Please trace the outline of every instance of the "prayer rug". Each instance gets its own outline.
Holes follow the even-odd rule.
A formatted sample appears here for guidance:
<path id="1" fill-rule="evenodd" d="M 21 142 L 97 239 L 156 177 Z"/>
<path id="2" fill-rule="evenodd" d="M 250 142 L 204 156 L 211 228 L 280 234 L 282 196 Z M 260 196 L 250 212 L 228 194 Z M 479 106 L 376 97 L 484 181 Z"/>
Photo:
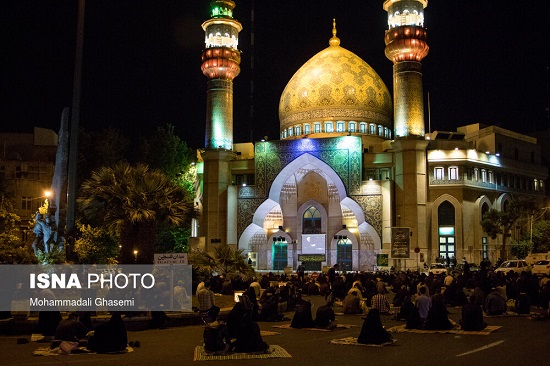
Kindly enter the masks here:
<path id="1" fill-rule="evenodd" d="M 205 351 L 203 346 L 196 346 L 194 353 L 194 361 L 215 361 L 224 360 L 243 359 L 266 358 L 290 358 L 292 357 L 285 349 L 280 346 L 276 345 L 270 345 L 269 348 L 270 353 L 231 353 L 223 354 L 209 353 Z"/>
<path id="2" fill-rule="evenodd" d="M 345 314 L 342 312 L 335 312 L 335 315 L 340 316 L 364 316 L 366 315 L 362 313 L 354 314 Z"/>
<path id="3" fill-rule="evenodd" d="M 347 324 L 337 324 L 336 328 L 331 329 L 317 328 L 294 328 L 290 327 L 290 323 L 286 324 L 285 324 L 273 326 L 275 328 L 287 329 L 300 330 L 308 330 L 319 331 L 330 332 L 337 329 L 348 329 L 357 325 Z"/>
<path id="4" fill-rule="evenodd" d="M 514 312 L 506 312 L 508 313 L 497 315 L 488 315 L 484 314 L 484 317 L 490 318 L 507 317 L 528 317 L 537 313 L 523 314 L 518 314 Z"/>
<path id="5" fill-rule="evenodd" d="M 68 355 L 61 351 L 59 347 L 54 348 L 50 350 L 50 347 L 41 347 L 33 351 L 33 356 L 49 356 Z M 79 347 L 73 350 L 72 350 L 69 356 L 75 355 L 90 354 L 98 354 L 95 352 L 93 352 L 84 347 Z M 134 350 L 132 347 L 128 346 L 124 351 L 104 353 L 105 354 L 120 354 L 133 352 Z"/>
<path id="6" fill-rule="evenodd" d="M 282 333 L 271 331 L 269 331 L 261 330 L 260 333 L 262 337 L 267 336 L 279 335 Z"/>
<path id="7" fill-rule="evenodd" d="M 442 333 L 458 334 L 465 335 L 488 335 L 493 332 L 503 327 L 501 326 L 487 326 L 484 330 L 478 331 L 466 331 L 458 328 L 447 330 L 431 330 L 409 329 L 405 329 L 406 325 L 399 325 L 388 329 L 389 332 L 394 333 L 400 333 L 404 332 L 413 333 L 429 334 Z"/>
<path id="8" fill-rule="evenodd" d="M 385 346 L 390 345 L 396 342 L 398 340 L 393 339 L 392 341 L 384 343 L 379 345 L 373 344 L 362 344 L 357 342 L 357 337 L 344 337 L 346 338 L 333 339 L 329 341 L 330 344 L 343 345 L 363 346 L 376 347 L 381 347 Z"/>

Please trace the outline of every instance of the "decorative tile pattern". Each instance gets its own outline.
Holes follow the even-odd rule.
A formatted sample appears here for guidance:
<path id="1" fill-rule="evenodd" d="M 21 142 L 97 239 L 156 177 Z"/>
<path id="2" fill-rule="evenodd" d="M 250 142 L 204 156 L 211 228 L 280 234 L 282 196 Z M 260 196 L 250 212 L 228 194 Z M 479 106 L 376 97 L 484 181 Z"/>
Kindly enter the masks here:
<path id="1" fill-rule="evenodd" d="M 369 195 L 367 196 L 355 196 L 351 197 L 359 204 L 363 211 L 365 215 L 365 221 L 374 227 L 379 236 L 382 237 L 382 195 Z"/>

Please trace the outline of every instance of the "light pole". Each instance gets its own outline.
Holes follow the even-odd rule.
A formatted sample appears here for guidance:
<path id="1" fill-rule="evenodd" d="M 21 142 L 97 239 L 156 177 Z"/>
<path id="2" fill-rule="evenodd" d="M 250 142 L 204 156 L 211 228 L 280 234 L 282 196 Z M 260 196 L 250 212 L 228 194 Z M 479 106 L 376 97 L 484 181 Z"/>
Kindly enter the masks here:
<path id="1" fill-rule="evenodd" d="M 137 264 L 138 251 L 139 250 L 135 249 L 133 251 L 135 261 Z"/>

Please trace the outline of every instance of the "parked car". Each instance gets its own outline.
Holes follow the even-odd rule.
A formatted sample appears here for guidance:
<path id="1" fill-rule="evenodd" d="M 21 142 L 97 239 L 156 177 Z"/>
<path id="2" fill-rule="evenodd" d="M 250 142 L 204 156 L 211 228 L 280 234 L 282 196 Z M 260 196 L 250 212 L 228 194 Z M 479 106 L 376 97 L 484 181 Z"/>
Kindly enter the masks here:
<path id="1" fill-rule="evenodd" d="M 457 264 L 453 271 L 452 270 L 453 275 L 459 275 L 463 274 L 464 268 L 464 264 L 462 263 L 458 264 Z M 475 272 L 480 271 L 480 266 L 474 263 L 469 263 L 470 268 L 470 272 Z"/>
<path id="2" fill-rule="evenodd" d="M 529 264 L 524 260 L 510 260 L 503 262 L 495 271 L 496 273 L 500 272 L 504 274 L 506 274 L 509 272 L 513 271 L 517 273 L 526 272 L 530 272 L 531 268 Z"/>
<path id="3" fill-rule="evenodd" d="M 546 275 L 550 276 L 550 260 L 538 260 L 540 261 L 536 261 L 532 267 L 532 274 L 537 275 L 542 275 L 546 274 Z"/>
<path id="4" fill-rule="evenodd" d="M 447 269 L 446 265 L 439 263 L 434 263 L 430 265 L 428 272 L 428 274 L 433 273 L 434 275 L 441 274 L 446 274 L 447 270 Z"/>

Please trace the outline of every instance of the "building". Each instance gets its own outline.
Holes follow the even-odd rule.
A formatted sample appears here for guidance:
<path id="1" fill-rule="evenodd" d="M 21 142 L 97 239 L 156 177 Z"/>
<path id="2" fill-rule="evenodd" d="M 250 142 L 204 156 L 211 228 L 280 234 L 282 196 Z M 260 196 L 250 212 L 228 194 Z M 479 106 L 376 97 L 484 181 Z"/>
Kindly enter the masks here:
<path id="1" fill-rule="evenodd" d="M 208 79 L 205 148 L 198 168 L 201 185 L 197 206 L 201 214 L 193 243 L 211 252 L 216 245 L 229 244 L 245 251 L 258 270 L 282 270 L 304 261 L 308 270 L 318 270 L 336 263 L 344 270 L 372 270 L 379 266 L 394 266 L 398 268 L 416 268 L 423 262 L 434 262 L 439 256 L 462 258 L 478 263 L 483 257 L 496 260 L 500 241 L 489 239 L 480 227 L 481 215 L 490 208 L 503 210 L 507 202 L 522 194 L 544 200 L 547 171 L 541 164 L 541 153 L 536 139 L 497 127 L 475 124 L 459 127 L 453 132 L 425 132 L 421 61 L 428 53 L 424 15 L 428 0 L 386 0 L 383 5 L 388 14 L 388 29 L 385 34 L 385 55 L 393 64 L 393 96 L 375 70 L 354 53 L 342 47 L 334 20 L 327 48 L 314 55 L 290 79 L 279 101 L 280 140 L 233 144 L 233 81 L 239 73 L 238 35 L 243 26 L 232 17 L 236 3 L 231 0 L 213 0 L 211 4 L 211 18 L 203 23 L 206 45 L 203 55 L 202 71 Z"/>
<path id="2" fill-rule="evenodd" d="M 34 214 L 47 198 L 47 193 L 51 188 L 58 141 L 58 134 L 51 130 L 35 127 L 33 133 L 0 133 L 0 140 L 2 151 L 0 162 L 0 172 L 7 195 L 11 201 L 16 213 L 21 219 L 19 225 L 23 242 L 30 243 L 35 239 L 32 233 Z"/>

